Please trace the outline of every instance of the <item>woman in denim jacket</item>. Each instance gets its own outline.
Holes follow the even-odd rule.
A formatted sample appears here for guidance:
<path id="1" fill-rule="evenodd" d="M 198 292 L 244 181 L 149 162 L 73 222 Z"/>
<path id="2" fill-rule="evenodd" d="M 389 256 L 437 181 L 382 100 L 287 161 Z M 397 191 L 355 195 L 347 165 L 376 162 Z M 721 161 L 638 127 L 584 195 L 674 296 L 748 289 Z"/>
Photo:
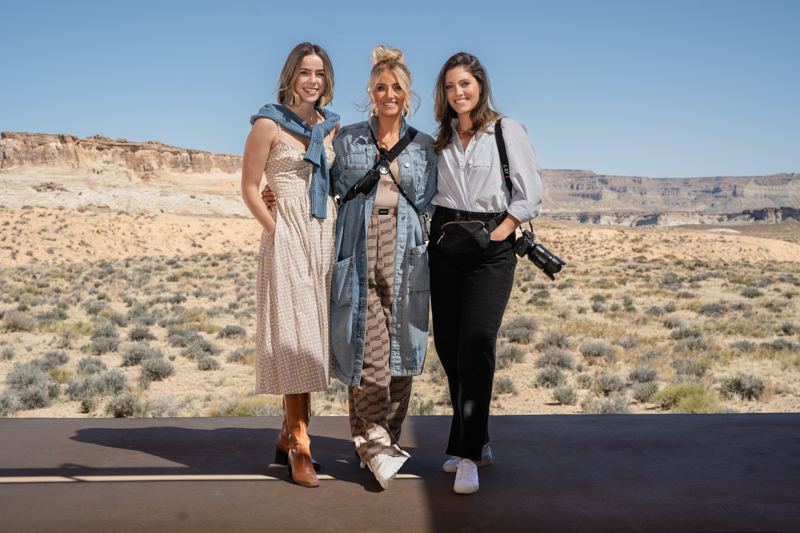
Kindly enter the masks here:
<path id="1" fill-rule="evenodd" d="M 421 213 L 426 211 L 437 187 L 437 157 L 432 148 L 433 138 L 418 131 L 412 140 L 390 165 L 391 176 L 386 175 L 366 194 L 359 194 L 345 203 L 338 213 L 331 299 L 331 335 L 334 355 L 332 364 L 334 375 L 347 385 L 351 433 L 362 468 L 368 466 L 384 489 L 409 457 L 397 444 L 410 397 L 412 376 L 422 373 L 427 345 L 430 285 L 427 249 L 418 215 L 407 201 L 406 196 Z M 404 118 L 411 111 L 411 79 L 401 51 L 377 46 L 372 55 L 373 70 L 367 87 L 372 115 L 368 121 L 343 127 L 334 140 L 336 158 L 330 174 L 335 192 L 342 198 L 376 163 L 380 149 L 390 150 L 406 133 L 408 126 Z M 392 177 L 403 191 L 398 191 Z"/>

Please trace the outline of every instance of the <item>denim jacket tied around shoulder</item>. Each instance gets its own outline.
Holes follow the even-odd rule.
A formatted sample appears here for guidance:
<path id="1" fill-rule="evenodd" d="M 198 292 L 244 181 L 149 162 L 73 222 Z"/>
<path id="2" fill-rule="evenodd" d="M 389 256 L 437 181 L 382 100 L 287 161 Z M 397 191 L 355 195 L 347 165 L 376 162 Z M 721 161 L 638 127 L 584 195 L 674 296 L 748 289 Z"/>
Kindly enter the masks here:
<path id="1" fill-rule="evenodd" d="M 360 194 L 341 207 L 337 220 L 335 251 L 336 259 L 333 266 L 331 300 L 331 336 L 334 352 L 332 367 L 337 378 L 349 385 L 359 385 L 361 375 L 367 323 L 368 265 L 366 246 L 367 231 L 375 200 L 377 186 L 367 195 Z M 430 285 L 427 249 L 418 216 L 402 195 L 398 197 L 394 290 L 392 296 L 392 317 L 390 366 L 391 376 L 415 376 L 422 372 L 428 342 L 429 300 Z M 370 131 L 375 132 L 376 118 L 342 128 L 333 141 L 336 158 L 330 173 L 335 193 L 344 198 L 347 192 L 377 162 L 377 149 Z M 433 210 L 430 202 L 437 189 L 437 157 L 432 148 L 433 139 L 420 131 L 397 159 L 401 174 L 397 179 L 402 190 L 421 212 Z M 400 134 L 404 136 L 407 126 L 404 119 Z"/>

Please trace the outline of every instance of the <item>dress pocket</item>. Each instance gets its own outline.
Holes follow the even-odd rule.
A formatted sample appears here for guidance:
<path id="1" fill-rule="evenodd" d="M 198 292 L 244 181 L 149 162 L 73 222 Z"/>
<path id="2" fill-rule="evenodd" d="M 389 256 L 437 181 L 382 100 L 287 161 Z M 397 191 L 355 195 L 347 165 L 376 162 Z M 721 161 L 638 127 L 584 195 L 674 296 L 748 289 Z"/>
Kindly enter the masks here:
<path id="1" fill-rule="evenodd" d="M 354 259 L 352 256 L 339 261 L 334 261 L 333 266 L 331 289 L 331 300 L 337 307 L 351 306 L 353 300 L 354 268 Z"/>
<path id="2" fill-rule="evenodd" d="M 410 249 L 410 270 L 408 288 L 409 293 L 422 292 L 426 292 L 430 291 L 430 271 L 429 266 L 427 245 L 423 244 Z"/>

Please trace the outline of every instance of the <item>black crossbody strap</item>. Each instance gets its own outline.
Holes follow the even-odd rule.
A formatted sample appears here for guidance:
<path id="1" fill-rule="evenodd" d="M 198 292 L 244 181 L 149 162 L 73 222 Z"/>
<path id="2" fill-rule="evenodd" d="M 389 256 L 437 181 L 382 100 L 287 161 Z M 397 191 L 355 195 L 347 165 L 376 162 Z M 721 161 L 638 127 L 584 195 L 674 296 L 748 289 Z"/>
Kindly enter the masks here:
<path id="1" fill-rule="evenodd" d="M 510 170 L 508 157 L 507 155 L 505 143 L 503 138 L 501 121 L 503 117 L 500 117 L 495 124 L 495 137 L 499 154 L 502 167 L 501 169 L 503 173 L 504 181 L 511 195 L 513 195 L 513 184 L 510 177 Z"/>

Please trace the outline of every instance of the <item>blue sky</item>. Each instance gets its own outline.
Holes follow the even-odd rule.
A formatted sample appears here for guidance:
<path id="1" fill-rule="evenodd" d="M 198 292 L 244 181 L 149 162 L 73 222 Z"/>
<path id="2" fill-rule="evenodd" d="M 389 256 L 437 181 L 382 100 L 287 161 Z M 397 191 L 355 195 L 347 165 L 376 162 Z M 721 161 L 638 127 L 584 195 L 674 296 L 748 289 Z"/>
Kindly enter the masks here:
<path id="1" fill-rule="evenodd" d="M 248 118 L 264 103 L 275 101 L 278 74 L 288 52 L 298 42 L 311 41 L 326 47 L 334 63 L 336 82 L 334 109 L 346 124 L 365 118 L 355 107 L 363 101 L 371 48 L 382 43 L 403 49 L 422 104 L 410 122 L 423 131 L 434 132 L 431 93 L 440 67 L 453 52 L 470 51 L 486 65 L 500 111 L 526 125 L 543 168 L 588 169 L 603 174 L 675 177 L 773 174 L 800 170 L 800 1 L 525 1 L 290 2 L 52 2 L 7 0 L 1 4 L 0 31 L 4 45 L 0 70 L 0 130 L 74 134 L 83 137 L 97 134 L 136 141 L 156 140 L 186 148 L 241 154 L 249 128 Z"/>

